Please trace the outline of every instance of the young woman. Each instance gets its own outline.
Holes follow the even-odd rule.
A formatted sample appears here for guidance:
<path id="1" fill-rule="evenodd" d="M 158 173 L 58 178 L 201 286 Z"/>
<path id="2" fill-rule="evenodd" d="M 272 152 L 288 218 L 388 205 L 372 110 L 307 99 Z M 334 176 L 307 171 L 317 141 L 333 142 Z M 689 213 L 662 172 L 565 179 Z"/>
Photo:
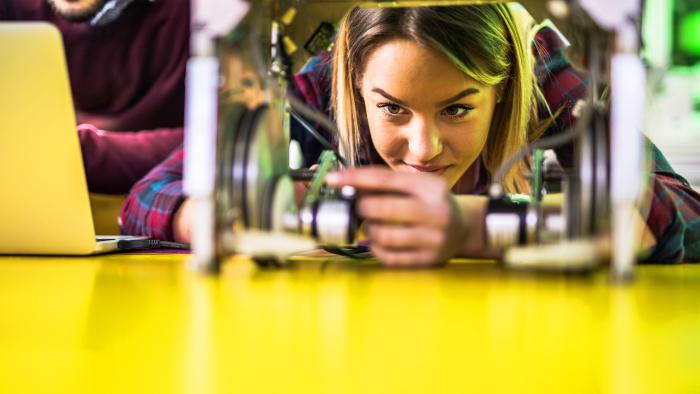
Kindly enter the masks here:
<path id="1" fill-rule="evenodd" d="M 527 47 L 523 30 L 507 4 L 479 6 L 419 8 L 355 9 L 348 13 L 341 26 L 336 45 L 333 80 L 333 106 L 339 129 L 341 151 L 352 160 L 360 155 L 379 156 L 388 167 L 357 170 L 336 174 L 328 180 L 334 185 L 351 185 L 365 191 L 394 193 L 366 195 L 359 199 L 359 214 L 368 220 L 365 230 L 370 239 L 373 254 L 387 264 L 430 264 L 457 255 L 477 255 L 485 248 L 482 227 L 486 197 L 455 198 L 454 194 L 467 195 L 477 193 L 477 182 L 484 181 L 482 169 L 493 174 L 504 160 L 538 135 L 536 92 L 533 57 Z M 504 188 L 513 192 L 527 190 L 521 167 L 514 166 L 504 179 Z"/>
<path id="2" fill-rule="evenodd" d="M 505 4 L 403 8 L 354 8 L 342 20 L 333 58 L 330 103 L 340 133 L 336 138 L 343 155 L 356 167 L 330 175 L 327 180 L 332 186 L 352 185 L 361 190 L 357 209 L 364 219 L 373 254 L 387 265 L 427 265 L 456 256 L 483 256 L 491 253 L 484 246 L 483 221 L 486 207 L 485 186 L 502 162 L 526 143 L 548 133 L 555 133 L 573 125 L 572 108 L 585 94 L 585 87 L 562 56 L 563 43 L 552 29 L 543 29 L 530 35 L 528 19 L 517 17 L 514 9 Z M 657 260 L 686 260 L 700 255 L 700 247 L 693 242 L 700 234 L 700 226 L 692 223 L 700 211 L 700 198 L 667 164 L 660 154 L 656 156 L 653 178 L 655 198 L 647 224 L 649 246 L 656 245 L 652 257 Z M 188 240 L 189 223 L 187 203 L 171 201 L 149 185 L 166 188 L 166 197 L 179 190 L 169 188 L 162 176 L 182 176 L 170 170 L 178 165 L 176 158 L 134 189 L 135 197 L 125 205 L 122 215 L 126 231 Z M 311 74 L 297 76 L 299 89 L 309 104 L 323 110 L 322 81 L 313 75 L 324 75 L 322 64 Z M 507 171 L 502 185 L 507 192 L 527 192 L 523 164 Z M 172 204 L 154 207 L 152 217 L 147 197 Z M 156 224 L 154 233 L 127 223 Z M 561 149 L 559 160 L 564 164 L 570 163 L 570 153 Z M 129 215 L 136 206 L 137 215 Z"/>

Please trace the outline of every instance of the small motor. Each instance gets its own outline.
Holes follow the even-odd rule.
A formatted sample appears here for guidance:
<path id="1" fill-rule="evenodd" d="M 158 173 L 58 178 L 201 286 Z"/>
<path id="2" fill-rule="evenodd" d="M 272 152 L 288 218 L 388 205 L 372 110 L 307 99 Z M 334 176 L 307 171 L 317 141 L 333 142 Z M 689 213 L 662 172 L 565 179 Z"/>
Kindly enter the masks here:
<path id="1" fill-rule="evenodd" d="M 303 235 L 313 237 L 322 245 L 335 246 L 345 246 L 353 244 L 358 226 L 358 220 L 355 205 L 356 190 L 352 187 L 346 186 L 339 189 L 330 189 L 324 187 L 324 176 L 332 169 L 337 169 L 337 159 L 335 153 L 331 151 L 324 151 L 320 158 L 320 163 L 315 173 L 298 214 L 298 231 Z"/>
<path id="2" fill-rule="evenodd" d="M 325 175 L 339 167 L 338 159 L 335 153 L 329 150 L 322 152 L 318 166 L 313 172 L 306 172 L 307 178 L 295 176 L 299 173 L 288 170 L 286 139 L 274 132 L 275 126 L 281 124 L 274 118 L 278 115 L 266 104 L 250 110 L 240 103 L 226 108 L 218 143 L 215 203 L 216 225 L 220 257 L 241 252 L 248 254 L 261 266 L 282 265 L 286 263 L 284 250 L 289 249 L 294 252 L 319 246 L 345 247 L 353 244 L 358 226 L 358 221 L 355 208 L 355 189 L 350 186 L 337 189 L 325 187 Z M 298 208 L 294 193 L 294 181 L 308 180 L 308 189 Z M 255 234 L 257 241 L 251 241 L 250 234 Z"/>

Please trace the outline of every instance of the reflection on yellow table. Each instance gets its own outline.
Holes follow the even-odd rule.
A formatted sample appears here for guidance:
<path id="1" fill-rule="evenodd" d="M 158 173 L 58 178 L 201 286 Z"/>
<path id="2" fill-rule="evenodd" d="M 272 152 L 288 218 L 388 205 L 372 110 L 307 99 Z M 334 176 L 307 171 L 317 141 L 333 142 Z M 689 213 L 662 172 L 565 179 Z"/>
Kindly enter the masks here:
<path id="1" fill-rule="evenodd" d="M 221 277 L 205 277 L 186 270 L 186 255 L 112 255 L 89 258 L 0 257 L 0 392 L 231 393 L 287 392 L 318 393 L 586 392 L 644 393 L 700 392 L 700 265 L 641 266 L 632 285 L 611 285 L 604 271 L 588 276 L 529 275 L 506 272 L 491 262 L 456 262 L 440 269 L 395 271 L 382 269 L 374 264 L 342 261 L 305 260 L 286 270 L 260 270 L 243 258 L 227 263 Z"/>

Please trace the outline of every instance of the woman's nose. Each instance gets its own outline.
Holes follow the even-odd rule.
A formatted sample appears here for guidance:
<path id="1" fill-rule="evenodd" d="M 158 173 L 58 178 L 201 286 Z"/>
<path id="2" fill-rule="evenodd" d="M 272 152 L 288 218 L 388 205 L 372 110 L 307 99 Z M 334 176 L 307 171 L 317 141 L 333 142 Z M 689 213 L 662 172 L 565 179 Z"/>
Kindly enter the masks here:
<path id="1" fill-rule="evenodd" d="M 410 160 L 419 163 L 426 163 L 432 160 L 442 152 L 442 139 L 439 130 L 435 124 L 431 121 L 423 119 L 415 119 L 408 137 L 408 148 L 410 155 Z"/>

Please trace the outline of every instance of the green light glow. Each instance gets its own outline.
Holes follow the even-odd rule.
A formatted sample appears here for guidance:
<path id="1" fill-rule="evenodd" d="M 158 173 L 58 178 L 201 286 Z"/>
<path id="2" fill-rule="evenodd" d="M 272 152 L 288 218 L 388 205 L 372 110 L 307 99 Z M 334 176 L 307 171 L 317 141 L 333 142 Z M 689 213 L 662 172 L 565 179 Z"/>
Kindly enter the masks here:
<path id="1" fill-rule="evenodd" d="M 680 22 L 679 37 L 679 46 L 684 51 L 695 55 L 700 56 L 700 10 L 684 17 Z"/>

